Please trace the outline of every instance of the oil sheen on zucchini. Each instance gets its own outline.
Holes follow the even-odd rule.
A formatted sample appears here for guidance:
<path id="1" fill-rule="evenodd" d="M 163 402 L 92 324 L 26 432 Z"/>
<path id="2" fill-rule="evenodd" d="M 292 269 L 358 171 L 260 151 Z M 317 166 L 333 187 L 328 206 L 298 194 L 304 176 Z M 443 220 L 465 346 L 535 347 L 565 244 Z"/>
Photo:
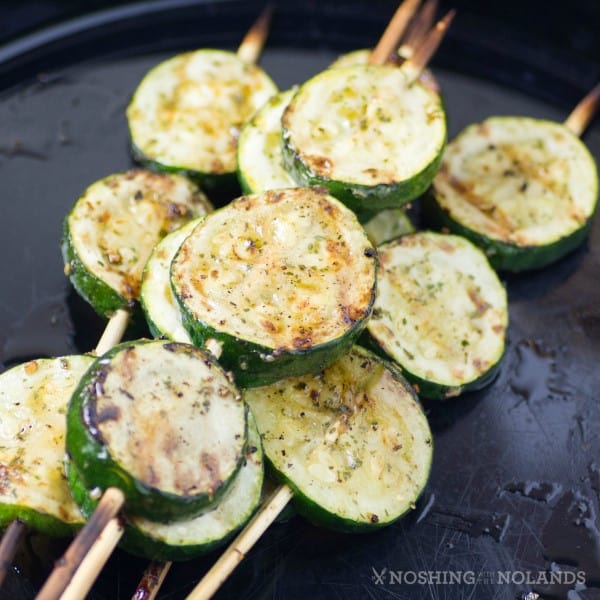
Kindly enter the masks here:
<path id="1" fill-rule="evenodd" d="M 376 253 L 353 213 L 322 189 L 292 188 L 241 197 L 206 217 L 184 241 L 171 266 L 172 286 L 181 307 L 184 325 L 197 345 L 202 345 L 209 339 L 217 340 L 222 346 L 221 364 L 233 372 L 240 387 L 265 384 L 287 376 L 318 371 L 346 352 L 363 329 L 370 314 L 375 293 Z"/>
<path id="2" fill-rule="evenodd" d="M 433 181 L 432 196 L 427 202 L 433 225 L 445 227 L 468 238 L 484 249 L 492 265 L 498 269 L 517 271 L 542 267 L 560 258 L 581 244 L 587 237 L 596 208 L 598 195 L 598 175 L 594 159 L 583 143 L 563 125 L 553 122 L 522 117 L 493 117 L 467 128 L 448 146 L 439 172 Z"/>
<path id="3" fill-rule="evenodd" d="M 245 194 L 256 193 L 274 189 L 293 187 L 297 185 L 295 181 L 285 168 L 283 162 L 281 119 L 284 111 L 296 90 L 294 88 L 278 94 L 270 99 L 253 117 L 243 128 L 238 143 L 238 177 L 241 189 Z"/>
<path id="4" fill-rule="evenodd" d="M 72 498 L 63 471 L 65 423 L 65 417 L 68 401 L 80 379 L 94 359 L 87 356 L 66 356 L 61 358 L 33 360 L 10 369 L 0 376 L 0 444 L 2 455 L 2 473 L 0 489 L 0 527 L 4 527 L 16 519 L 23 521 L 32 529 L 49 535 L 64 536 L 71 534 L 75 528 L 83 525 L 84 519 Z"/>
<path id="5" fill-rule="evenodd" d="M 365 349 L 355 346 L 350 352 L 319 374 L 286 379 L 267 386 L 244 391 L 244 398 L 249 404 L 256 419 L 267 461 L 280 479 L 289 484 L 294 491 L 294 504 L 301 514 L 317 524 L 345 531 L 363 531 L 388 525 L 413 508 L 428 479 L 432 457 L 432 437 L 427 420 L 411 387 L 393 366 Z"/>
<path id="6" fill-rule="evenodd" d="M 506 291 L 481 251 L 469 241 L 458 236 L 419 231 L 379 247 L 380 267 L 376 302 L 372 317 L 368 325 L 368 332 L 378 348 L 398 364 L 409 381 L 413 383 L 423 398 L 453 397 L 466 390 L 477 389 L 488 383 L 495 374 L 504 353 L 508 315 Z"/>
<path id="7" fill-rule="evenodd" d="M 182 243 L 203 217 L 193 220 L 167 235 L 156 245 L 143 271 L 140 299 L 140 303 L 144 312 L 152 336 L 165 338 L 186 343 L 191 343 L 191 339 L 187 331 L 183 326 L 179 306 L 171 288 L 170 277 L 170 267 L 173 259 Z"/>
<path id="8" fill-rule="evenodd" d="M 248 444 L 244 461 L 231 486 L 215 507 L 192 519 L 169 523 L 161 523 L 149 520 L 130 514 L 125 514 L 124 525 L 124 534 L 119 544 L 128 552 L 154 560 L 188 560 L 206 553 L 223 544 L 249 520 L 260 502 L 264 471 L 262 446 L 254 419 L 249 413 L 248 424 Z M 82 510 L 88 517 L 94 511 L 97 501 L 83 483 L 72 463 L 67 462 L 67 472 L 70 486 L 77 501 L 82 506 Z"/>
<path id="9" fill-rule="evenodd" d="M 446 139 L 446 117 L 439 95 L 418 82 L 410 84 L 402 70 L 392 66 L 357 65 L 325 70 L 301 86 L 283 114 L 284 161 L 295 180 L 305 185 L 322 185 L 357 213 L 400 207 L 423 193 L 429 185 L 439 165 Z"/>
<path id="10" fill-rule="evenodd" d="M 187 344 L 159 341 L 140 341 L 120 344 L 97 360 L 86 374 L 73 395 L 68 409 L 66 443 L 68 453 L 87 488 L 103 490 L 112 485 L 125 491 L 127 510 L 145 518 L 162 521 L 179 520 L 195 516 L 215 503 L 233 480 L 245 455 L 247 432 L 247 410 L 236 388 L 210 355 Z"/>
<path id="11" fill-rule="evenodd" d="M 141 168 L 107 177 L 92 184 L 77 201 L 65 220 L 62 244 L 65 272 L 78 292 L 101 315 L 109 316 L 120 308 L 130 307 L 139 297 L 142 270 L 155 244 L 165 235 L 192 218 L 206 213 L 212 208 L 205 196 L 196 186 L 182 176 L 154 173 Z"/>
<path id="12" fill-rule="evenodd" d="M 160 170 L 181 171 L 192 177 L 208 190 L 235 178 L 237 141 L 241 127 L 277 90 L 275 84 L 259 66 L 245 62 L 231 52 L 214 49 L 202 49 L 177 55 L 161 63 L 150 71 L 140 83 L 126 112 L 134 154 L 144 165 Z"/>

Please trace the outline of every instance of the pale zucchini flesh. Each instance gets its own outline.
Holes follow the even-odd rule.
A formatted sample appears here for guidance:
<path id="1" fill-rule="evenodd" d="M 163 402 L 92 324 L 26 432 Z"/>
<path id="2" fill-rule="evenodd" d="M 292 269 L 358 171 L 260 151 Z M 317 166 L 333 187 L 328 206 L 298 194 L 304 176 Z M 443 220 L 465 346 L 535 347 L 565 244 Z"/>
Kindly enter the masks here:
<path id="1" fill-rule="evenodd" d="M 171 281 L 184 315 L 184 323 L 195 343 L 200 344 L 213 337 L 222 342 L 221 364 L 234 371 L 238 384 L 243 386 L 322 368 L 350 347 L 369 316 L 374 295 L 376 268 L 376 253 L 353 213 L 321 189 L 292 188 L 242 197 L 206 217 L 184 241 L 171 266 Z"/>
<path id="2" fill-rule="evenodd" d="M 508 314 L 506 291 L 483 253 L 470 242 L 461 237 L 430 232 L 417 232 L 379 247 L 380 266 L 377 295 L 373 315 L 367 326 L 368 332 L 385 353 L 399 365 L 408 379 L 415 383 L 423 397 L 452 397 L 468 389 L 481 387 L 499 364 L 504 353 Z"/>
<path id="3" fill-rule="evenodd" d="M 206 197 L 193 183 L 179 175 L 156 174 L 141 168 L 109 176 L 92 184 L 77 201 L 65 221 L 62 248 L 66 273 L 79 293 L 101 314 L 109 316 L 117 309 L 131 306 L 139 298 L 142 270 L 155 244 L 165 235 L 192 218 L 206 213 L 212 208 Z"/>
<path id="4" fill-rule="evenodd" d="M 294 88 L 280 93 L 270 99 L 243 128 L 238 143 L 238 178 L 243 192 L 247 194 L 282 188 L 296 187 L 297 183 L 285 168 L 283 160 L 281 120 L 284 111 L 296 90 Z"/>
<path id="5" fill-rule="evenodd" d="M 392 66 L 357 65 L 323 71 L 300 87 L 285 111 L 283 117 L 284 158 L 288 169 L 301 184 L 320 184 L 358 213 L 366 211 L 400 207 L 424 192 L 437 170 L 446 139 L 446 122 L 440 95 L 417 82 L 410 84 L 402 71 Z"/>
<path id="6" fill-rule="evenodd" d="M 96 361 L 79 385 L 70 402 L 67 419 L 67 451 L 87 486 L 102 489 L 114 485 L 122 489 L 126 497 L 126 505 L 130 511 L 153 520 L 177 520 L 197 515 L 215 502 L 232 481 L 243 459 L 247 436 L 247 411 L 236 388 L 210 355 L 187 344 L 159 341 L 139 341 L 120 344 Z"/>
<path id="7" fill-rule="evenodd" d="M 395 239 L 403 235 L 414 232 L 415 228 L 409 217 L 403 209 L 386 209 L 379 212 L 363 224 L 364 229 L 374 246 L 378 246 L 384 243 Z"/>
<path id="8" fill-rule="evenodd" d="M 179 170 L 199 177 L 235 174 L 237 140 L 242 126 L 277 90 L 275 84 L 259 66 L 245 62 L 231 52 L 215 49 L 202 49 L 175 56 L 161 63 L 150 71 L 140 83 L 126 111 L 132 144 L 138 158 L 154 167 Z"/>
<path id="9" fill-rule="evenodd" d="M 294 489 L 294 503 L 300 513 L 315 523 L 347 531 L 371 530 L 391 523 L 413 508 L 428 479 L 432 457 L 432 435 L 425 416 L 411 387 L 393 367 L 370 352 L 356 346 L 350 352 L 319 374 L 286 379 L 267 386 L 244 391 L 244 396 L 255 416 L 268 463 L 279 477 Z"/>
<path id="10" fill-rule="evenodd" d="M 260 438 L 251 412 L 248 417 L 248 444 L 243 464 L 230 487 L 215 507 L 192 519 L 168 523 L 162 523 L 148 520 L 132 514 L 126 514 L 124 521 L 125 532 L 120 542 L 122 548 L 133 554 L 155 560 L 188 560 L 206 553 L 223 544 L 248 521 L 259 505 L 264 477 L 263 453 Z M 87 516 L 91 515 L 97 504 L 92 495 L 92 490 L 87 489 L 73 465 L 69 461 L 67 470 L 70 484 L 74 495 Z"/>
<path id="11" fill-rule="evenodd" d="M 156 245 L 144 268 L 141 287 L 140 302 L 152 335 L 180 342 L 191 343 L 191 339 L 182 322 L 180 309 L 171 287 L 170 278 L 170 267 L 173 259 L 182 243 L 185 239 L 202 219 L 200 216 L 167 235 Z"/>
<path id="12" fill-rule="evenodd" d="M 0 526 L 4 527 L 17 518 L 29 525 L 32 529 L 51 535 L 67 535 L 83 524 L 84 518 L 72 498 L 64 475 L 63 466 L 65 451 L 65 418 L 68 401 L 80 378 L 95 359 L 87 356 L 66 356 L 58 358 L 33 360 L 10 369 L 0 376 L 0 450 L 2 454 L 0 484 Z"/>
<path id="13" fill-rule="evenodd" d="M 597 206 L 598 190 L 598 175 L 594 159 L 581 141 L 562 124 L 524 117 L 493 117 L 467 128 L 448 145 L 440 170 L 434 180 L 432 190 L 435 204 L 444 217 L 442 224 L 467 237 L 484 248 L 494 266 L 509 270 L 519 270 L 544 266 L 570 251 L 584 240 Z"/>

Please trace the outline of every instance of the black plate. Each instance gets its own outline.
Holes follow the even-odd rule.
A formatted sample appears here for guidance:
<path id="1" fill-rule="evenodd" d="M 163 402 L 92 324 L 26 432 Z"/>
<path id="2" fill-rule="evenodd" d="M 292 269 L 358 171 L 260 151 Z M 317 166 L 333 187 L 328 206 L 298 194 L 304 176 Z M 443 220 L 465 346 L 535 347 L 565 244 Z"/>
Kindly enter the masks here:
<path id="1" fill-rule="evenodd" d="M 510 300 L 510 324 L 507 354 L 498 379 L 485 391 L 427 407 L 436 445 L 431 479 L 412 516 L 379 533 L 360 536 L 339 535 L 313 527 L 299 519 L 272 526 L 218 594 L 223 598 L 403 598 L 514 598 L 536 589 L 544 597 L 565 597 L 576 584 L 544 586 L 543 578 L 582 581 L 568 598 L 600 598 L 600 532 L 598 522 L 600 483 L 600 406 L 596 403 L 600 354 L 600 233 L 596 224 L 586 246 L 543 271 L 505 278 Z M 0 48 L 0 124 L 2 291 L 0 297 L 0 345 L 3 368 L 31 357 L 91 350 L 104 325 L 72 291 L 62 272 L 59 244 L 62 219 L 80 193 L 94 180 L 131 166 L 124 113 L 127 101 L 142 75 L 158 61 L 184 49 L 207 46 L 234 48 L 263 5 L 259 2 L 178 1 L 136 5 L 94 15 L 48 29 Z M 434 64 L 446 97 L 452 136 L 470 122 L 495 114 L 522 114 L 561 120 L 598 77 L 598 65 L 555 53 L 550 59 L 539 47 L 527 53 L 517 38 L 508 40 L 487 24 L 459 14 Z M 341 2 L 322 1 L 278 7 L 263 64 L 282 88 L 298 83 L 325 66 L 341 51 L 373 45 L 395 5 L 382 0 Z M 1 598 L 30 598 L 63 546 L 33 535 L 1 594 Z M 130 598 L 147 562 L 116 552 L 94 588 L 92 599 Z M 183 598 L 217 555 L 173 567 L 159 597 Z M 594 124 L 584 138 L 597 159 L 600 155 L 600 125 Z"/>

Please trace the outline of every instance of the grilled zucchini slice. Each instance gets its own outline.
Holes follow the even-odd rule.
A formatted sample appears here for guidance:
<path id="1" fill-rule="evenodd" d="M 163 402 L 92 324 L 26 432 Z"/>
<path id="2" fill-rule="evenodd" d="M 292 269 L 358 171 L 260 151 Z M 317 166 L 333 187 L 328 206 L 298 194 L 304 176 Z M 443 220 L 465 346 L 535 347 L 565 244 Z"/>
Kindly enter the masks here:
<path id="1" fill-rule="evenodd" d="M 394 367 L 365 349 L 355 346 L 350 352 L 319 374 L 286 379 L 267 386 L 244 391 L 244 396 L 256 418 L 268 464 L 279 478 L 294 490 L 294 505 L 303 516 L 317 524 L 345 531 L 367 531 L 390 524 L 413 508 L 428 479 L 432 457 L 432 436 L 425 416 L 412 389 Z"/>
<path id="2" fill-rule="evenodd" d="M 187 344 L 159 341 L 139 341 L 118 345 L 94 363 L 74 392 L 68 408 L 66 442 L 67 451 L 86 487 L 104 489 L 113 485 L 123 490 L 128 511 L 150 520 L 169 521 L 194 517 L 214 504 L 233 480 L 244 458 L 247 435 L 247 411 L 236 388 L 210 355 Z"/>
<path id="3" fill-rule="evenodd" d="M 170 265 L 183 241 L 201 221 L 203 217 L 193 220 L 167 235 L 156 245 L 143 271 L 140 299 L 140 303 L 144 312 L 149 329 L 153 336 L 159 338 L 165 338 L 186 343 L 191 343 L 191 338 L 182 323 L 181 314 L 178 303 L 172 291 L 170 280 Z"/>
<path id="4" fill-rule="evenodd" d="M 155 244 L 165 235 L 192 218 L 206 213 L 212 208 L 206 197 L 193 183 L 181 176 L 154 173 L 143 168 L 109 176 L 92 184 L 77 201 L 64 222 L 62 250 L 66 273 L 79 294 L 100 314 L 108 317 L 120 308 L 131 307 L 139 297 L 142 270 Z"/>
<path id="5" fill-rule="evenodd" d="M 72 498 L 63 471 L 65 420 L 66 409 L 71 394 L 94 359 L 88 356 L 66 356 L 58 358 L 34 360 L 12 368 L 0 375 L 0 446 L 2 453 L 0 496 L 0 527 L 4 527 L 17 518 L 25 523 L 32 529 L 53 536 L 67 536 L 84 523 L 84 518 Z"/>
<path id="6" fill-rule="evenodd" d="M 154 522 L 128 513 L 124 514 L 124 533 L 120 543 L 122 548 L 133 554 L 155 560 L 188 560 L 206 553 L 223 544 L 248 521 L 259 505 L 264 475 L 262 446 L 254 419 L 250 413 L 248 419 L 248 444 L 244 461 L 230 488 L 213 508 L 192 519 L 169 523 Z M 69 484 L 77 501 L 82 507 L 82 511 L 88 516 L 92 514 L 97 504 L 90 490 L 86 488 L 72 463 L 67 461 L 67 471 Z"/>
<path id="7" fill-rule="evenodd" d="M 446 139 L 446 117 L 439 95 L 418 82 L 410 83 L 401 69 L 391 66 L 357 65 L 325 70 L 302 85 L 290 102 L 283 115 L 283 139 L 286 167 L 298 182 L 305 185 L 322 185 L 358 214 L 390 208 L 399 208 L 426 190 L 438 168 Z"/>
<path id="8" fill-rule="evenodd" d="M 231 52 L 214 49 L 201 49 L 177 55 L 161 63 L 150 71 L 139 84 L 127 109 L 127 116 L 134 157 L 147 167 L 163 171 L 182 172 L 195 179 L 204 189 L 211 190 L 235 181 L 237 140 L 242 126 L 278 89 L 268 75 L 258 65 L 246 63 Z"/>
<path id="9" fill-rule="evenodd" d="M 598 191 L 598 173 L 593 157 L 582 142 L 563 125 L 549 121 L 522 117 L 493 117 L 465 129 L 447 148 L 440 171 L 434 179 L 431 197 L 427 198 L 426 207 L 432 225 L 443 227 L 466 237 L 485 250 L 492 265 L 499 270 L 518 271 L 539 268 L 555 261 L 579 246 L 587 237 L 597 205 Z"/>
<path id="10" fill-rule="evenodd" d="M 351 347 L 370 315 L 375 292 L 376 253 L 353 213 L 322 189 L 292 188 L 241 197 L 206 217 L 183 242 L 171 266 L 171 282 L 182 311 L 183 322 L 194 343 L 201 346 L 210 338 L 222 345 L 220 363 L 233 372 L 240 387 L 266 384 L 282 377 L 317 371 L 334 361 Z"/>
<path id="11" fill-rule="evenodd" d="M 243 128 L 239 137 L 237 153 L 238 163 L 238 179 L 242 190 L 245 194 L 258 193 L 268 190 L 298 186 L 295 181 L 285 168 L 283 161 L 281 120 L 284 111 L 297 89 L 292 88 L 274 96 L 261 108 Z"/>
<path id="12" fill-rule="evenodd" d="M 372 317 L 367 326 L 369 335 L 376 343 L 373 348 L 382 350 L 400 366 L 404 374 L 415 386 L 422 397 L 430 398 L 451 397 L 486 385 L 495 375 L 504 353 L 508 314 L 506 291 L 481 251 L 463 237 L 419 231 L 379 247 L 380 267 L 376 302 Z"/>

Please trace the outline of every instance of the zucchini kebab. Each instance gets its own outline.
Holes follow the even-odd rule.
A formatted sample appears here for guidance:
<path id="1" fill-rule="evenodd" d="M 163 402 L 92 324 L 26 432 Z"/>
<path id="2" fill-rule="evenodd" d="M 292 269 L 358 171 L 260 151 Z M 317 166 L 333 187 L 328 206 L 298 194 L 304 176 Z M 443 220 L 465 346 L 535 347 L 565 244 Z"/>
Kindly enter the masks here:
<path id="1" fill-rule="evenodd" d="M 95 353 L 102 354 L 118 342 L 126 328 L 131 310 L 135 308 L 139 293 L 141 271 L 150 251 L 161 237 L 190 218 L 212 210 L 211 204 L 201 190 L 184 177 L 158 174 L 141 170 L 111 176 L 90 186 L 76 204 L 64 224 L 62 248 L 66 273 L 77 290 L 101 316 L 111 317 Z M 67 501 L 64 514 L 56 515 L 51 506 L 64 504 L 61 499 L 68 490 L 61 477 L 52 476 L 47 479 L 53 485 L 45 486 L 46 496 L 40 495 L 32 505 L 27 485 L 22 495 L 11 489 L 3 507 L 3 525 L 11 524 L 2 544 L 3 564 L 8 565 L 27 525 L 51 533 L 65 533 L 81 526 L 81 515 L 77 510 L 75 519 Z M 85 358 L 63 357 L 52 361 L 34 361 L 24 366 L 29 373 L 41 371 L 40 382 L 33 378 L 25 388 L 32 397 L 43 400 L 48 395 L 47 407 L 55 408 L 63 420 L 66 405 L 70 396 L 70 388 L 53 394 L 58 381 L 73 379 L 72 372 Z M 238 49 L 238 59 L 250 64 L 257 60 L 265 41 L 270 19 L 270 10 L 265 10 L 249 31 Z M 53 433 L 53 445 L 48 443 L 49 452 L 42 463 L 48 472 L 62 472 L 62 460 L 60 453 L 64 429 L 45 419 L 40 422 Z M 17 370 L 8 374 L 4 402 L 28 405 L 26 398 L 21 400 L 11 381 L 25 376 Z M 20 431 L 28 431 L 32 426 L 25 413 Z M 262 460 L 258 450 L 249 462 L 258 467 Z M 28 464 L 19 460 L 20 469 L 27 471 Z M 17 458 L 6 462 L 12 464 Z"/>

